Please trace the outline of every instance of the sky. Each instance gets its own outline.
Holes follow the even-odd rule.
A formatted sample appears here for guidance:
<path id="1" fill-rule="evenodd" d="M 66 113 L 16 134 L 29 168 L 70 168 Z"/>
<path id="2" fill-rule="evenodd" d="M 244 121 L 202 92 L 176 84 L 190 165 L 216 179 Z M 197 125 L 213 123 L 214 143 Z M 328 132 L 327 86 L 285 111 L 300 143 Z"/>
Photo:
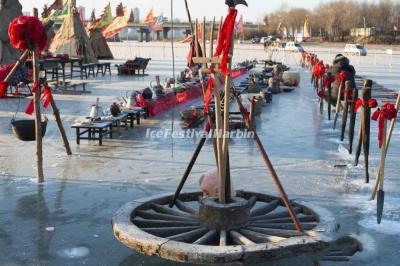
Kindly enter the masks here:
<path id="1" fill-rule="evenodd" d="M 239 12 L 243 15 L 245 21 L 254 22 L 262 22 L 264 15 L 282 7 L 297 7 L 312 8 L 323 2 L 328 2 L 331 0 L 298 0 L 294 1 L 286 0 L 247 0 L 249 7 L 241 6 L 238 7 Z M 78 6 L 84 6 L 86 9 L 85 13 L 87 18 L 89 17 L 92 9 L 96 8 L 96 16 L 99 16 L 107 2 L 111 2 L 113 12 L 115 12 L 115 7 L 121 2 L 131 8 L 138 7 L 141 12 L 141 20 L 149 10 L 153 7 L 156 16 L 157 15 L 162 12 L 166 17 L 170 17 L 170 0 L 76 0 Z M 201 19 L 204 15 L 211 20 L 213 16 L 219 17 L 224 16 L 226 12 L 225 0 L 187 0 L 193 17 Z M 41 13 L 44 4 L 50 4 L 55 0 L 19 0 L 23 7 L 23 11 L 31 11 L 35 7 L 39 8 L 39 13 Z M 174 4 L 174 17 L 183 20 L 187 20 L 184 2 L 184 0 L 173 0 Z"/>

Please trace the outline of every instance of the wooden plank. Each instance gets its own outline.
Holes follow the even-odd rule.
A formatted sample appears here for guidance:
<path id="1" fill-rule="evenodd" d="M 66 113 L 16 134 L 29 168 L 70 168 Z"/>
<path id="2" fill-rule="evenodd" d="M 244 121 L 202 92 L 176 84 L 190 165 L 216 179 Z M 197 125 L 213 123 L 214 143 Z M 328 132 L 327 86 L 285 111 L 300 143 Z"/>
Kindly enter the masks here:
<path id="1" fill-rule="evenodd" d="M 271 212 L 277 208 L 280 204 L 280 200 L 275 200 L 267 204 L 262 204 L 262 205 L 257 207 L 251 211 L 250 216 L 252 217 L 257 216 L 264 215 Z"/>
<path id="2" fill-rule="evenodd" d="M 193 57 L 193 62 L 196 64 L 220 64 L 221 62 L 221 58 L 217 57 Z"/>

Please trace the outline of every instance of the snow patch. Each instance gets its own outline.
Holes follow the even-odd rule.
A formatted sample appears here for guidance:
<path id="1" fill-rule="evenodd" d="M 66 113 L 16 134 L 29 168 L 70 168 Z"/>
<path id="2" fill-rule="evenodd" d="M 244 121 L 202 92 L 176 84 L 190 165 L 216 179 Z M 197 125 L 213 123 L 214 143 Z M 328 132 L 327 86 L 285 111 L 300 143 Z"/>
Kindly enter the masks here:
<path id="1" fill-rule="evenodd" d="M 90 254 L 90 250 L 86 247 L 74 247 L 72 248 L 68 248 L 57 252 L 58 255 L 64 258 L 71 259 L 80 259 L 86 257 Z"/>

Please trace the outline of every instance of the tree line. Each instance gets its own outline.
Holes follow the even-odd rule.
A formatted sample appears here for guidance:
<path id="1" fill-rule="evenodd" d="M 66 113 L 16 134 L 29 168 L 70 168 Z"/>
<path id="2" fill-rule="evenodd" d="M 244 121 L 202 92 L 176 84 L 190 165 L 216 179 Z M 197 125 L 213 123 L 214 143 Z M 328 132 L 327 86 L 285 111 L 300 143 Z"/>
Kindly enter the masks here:
<path id="1" fill-rule="evenodd" d="M 400 1 L 383 0 L 371 3 L 366 1 L 361 1 L 337 0 L 326 3 L 322 3 L 312 10 L 301 8 L 292 8 L 288 9 L 282 8 L 265 16 L 264 21 L 265 26 L 264 30 L 265 34 L 275 35 L 281 23 L 281 28 L 285 28 L 289 35 L 293 36 L 296 31 L 303 30 L 305 19 L 307 17 L 312 31 L 312 35 L 326 41 L 346 41 L 350 39 L 351 28 L 375 27 L 376 31 L 376 35 L 369 38 L 369 42 L 380 42 L 391 43 L 396 41 L 397 34 L 400 27 L 399 23 L 400 9 Z"/>

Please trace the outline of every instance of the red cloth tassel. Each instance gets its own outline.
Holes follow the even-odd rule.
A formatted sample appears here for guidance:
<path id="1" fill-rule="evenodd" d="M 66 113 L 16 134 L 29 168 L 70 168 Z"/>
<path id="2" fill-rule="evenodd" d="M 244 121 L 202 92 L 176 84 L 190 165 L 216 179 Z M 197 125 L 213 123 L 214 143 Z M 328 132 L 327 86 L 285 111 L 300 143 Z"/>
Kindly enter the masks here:
<path id="1" fill-rule="evenodd" d="M 34 112 L 34 102 L 35 101 L 31 100 L 25 110 L 25 113 L 29 115 L 32 115 Z"/>
<path id="2" fill-rule="evenodd" d="M 43 106 L 46 110 L 49 106 L 51 102 L 52 97 L 51 88 L 49 87 L 45 87 L 43 92 L 41 96 L 41 100 L 44 100 L 43 105 Z"/>
<path id="3" fill-rule="evenodd" d="M 207 122 L 205 126 L 205 130 L 204 128 L 205 133 L 209 134 L 208 133 L 210 132 L 211 128 L 211 126 L 209 122 Z"/>
<path id="4" fill-rule="evenodd" d="M 393 104 L 389 103 L 386 103 L 380 108 L 376 111 L 374 113 L 372 116 L 372 120 L 377 121 L 378 121 L 379 127 L 378 139 L 379 141 L 379 146 L 381 149 L 382 145 L 384 136 L 384 123 L 385 119 L 386 119 L 390 121 L 396 118 L 398 112 Z"/>
<path id="5" fill-rule="evenodd" d="M 325 98 L 326 96 L 325 92 L 323 90 L 319 90 L 321 91 L 318 91 L 318 96 L 321 98 Z"/>
<path id="6" fill-rule="evenodd" d="M 238 11 L 237 10 L 233 8 L 229 8 L 229 12 L 223 24 L 220 34 L 218 38 L 218 44 L 216 49 L 215 56 L 220 56 L 222 53 L 221 68 L 221 72 L 225 75 L 230 75 L 229 71 L 228 70 L 228 63 L 229 55 L 232 44 L 232 35 L 235 25 L 235 23 Z"/>
<path id="7" fill-rule="evenodd" d="M 35 81 L 33 85 L 32 92 L 33 93 L 35 93 L 37 89 L 40 89 L 40 82 L 39 81 Z"/>

